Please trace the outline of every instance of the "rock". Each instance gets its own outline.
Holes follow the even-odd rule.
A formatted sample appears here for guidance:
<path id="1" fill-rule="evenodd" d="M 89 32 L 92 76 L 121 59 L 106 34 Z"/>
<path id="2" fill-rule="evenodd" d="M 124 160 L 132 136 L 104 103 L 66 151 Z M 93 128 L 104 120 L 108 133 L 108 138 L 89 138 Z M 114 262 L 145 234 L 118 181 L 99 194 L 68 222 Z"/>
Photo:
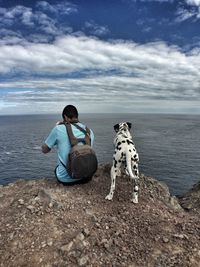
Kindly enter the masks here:
<path id="1" fill-rule="evenodd" d="M 38 196 L 43 203 L 43 204 L 48 205 L 49 205 L 50 202 L 52 202 L 52 197 L 50 193 L 45 189 L 40 189 L 38 193 Z"/>
<path id="2" fill-rule="evenodd" d="M 174 234 L 173 236 L 180 239 L 189 239 L 189 237 L 187 235 L 183 234 Z"/>
<path id="3" fill-rule="evenodd" d="M 170 201 L 169 201 L 172 208 L 177 211 L 183 211 L 183 210 L 178 201 L 177 197 L 173 196 L 171 198 L 170 196 Z"/>
<path id="4" fill-rule="evenodd" d="M 31 205 L 28 205 L 27 208 L 29 210 L 32 212 L 34 212 L 35 207 Z"/>
<path id="5" fill-rule="evenodd" d="M 90 232 L 88 228 L 84 228 L 82 232 L 83 232 L 84 236 L 87 236 L 85 237 L 89 236 Z"/>
<path id="6" fill-rule="evenodd" d="M 19 199 L 18 201 L 20 205 L 24 205 L 24 200 L 23 199 Z"/>
<path id="7" fill-rule="evenodd" d="M 179 199 L 180 204 L 185 210 L 190 211 L 194 210 L 200 213 L 200 182 L 198 182 L 192 187 L 193 188 L 181 196 L 178 197 Z"/>
<path id="8" fill-rule="evenodd" d="M 89 262 L 89 258 L 86 254 L 85 256 L 82 256 L 81 258 L 77 260 L 79 266 L 84 266 Z"/>
<path id="9" fill-rule="evenodd" d="M 164 243 L 168 243 L 169 241 L 169 239 L 165 237 L 163 237 L 163 241 Z"/>
<path id="10" fill-rule="evenodd" d="M 78 234 L 77 235 L 75 238 L 76 241 L 83 241 L 85 237 L 83 233 L 82 232 Z"/>
<path id="11" fill-rule="evenodd" d="M 62 252 L 69 252 L 72 248 L 74 243 L 72 242 L 74 241 L 71 241 L 67 244 L 62 246 L 60 249 Z"/>
<path id="12" fill-rule="evenodd" d="M 53 244 L 53 241 L 52 240 L 48 240 L 47 243 L 47 244 L 50 248 Z"/>

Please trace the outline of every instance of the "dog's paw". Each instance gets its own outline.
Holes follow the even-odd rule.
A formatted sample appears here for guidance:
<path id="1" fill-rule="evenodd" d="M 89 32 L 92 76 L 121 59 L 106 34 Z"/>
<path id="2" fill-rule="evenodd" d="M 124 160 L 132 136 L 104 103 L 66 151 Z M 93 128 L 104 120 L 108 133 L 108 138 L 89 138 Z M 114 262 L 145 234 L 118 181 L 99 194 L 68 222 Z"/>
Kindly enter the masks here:
<path id="1" fill-rule="evenodd" d="M 111 199 L 113 198 L 110 194 L 106 196 L 105 199 L 108 200 L 113 200 Z"/>
<path id="2" fill-rule="evenodd" d="M 138 198 L 132 198 L 131 201 L 132 203 L 137 204 L 138 202 Z"/>

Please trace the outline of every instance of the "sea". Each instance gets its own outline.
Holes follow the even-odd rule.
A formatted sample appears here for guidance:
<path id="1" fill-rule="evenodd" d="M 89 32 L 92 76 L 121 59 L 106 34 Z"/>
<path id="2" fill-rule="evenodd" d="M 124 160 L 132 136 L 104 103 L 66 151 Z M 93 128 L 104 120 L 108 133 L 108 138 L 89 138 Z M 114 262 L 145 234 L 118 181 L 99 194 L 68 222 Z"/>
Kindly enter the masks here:
<path id="1" fill-rule="evenodd" d="M 82 114 L 79 119 L 90 128 L 93 129 L 95 136 L 95 142 L 94 146 L 98 159 L 99 163 L 111 163 L 114 149 L 113 140 L 115 133 L 113 127 L 115 124 L 123 121 L 131 122 L 132 126 L 131 133 L 133 137 L 135 145 L 140 157 L 139 169 L 141 173 L 155 178 L 166 183 L 169 187 L 171 194 L 176 195 L 180 195 L 187 191 L 196 183 L 200 180 L 200 115 L 184 115 L 162 114 Z M 0 116 L 0 184 L 4 185 L 22 179 L 34 179 L 49 178 L 54 179 L 54 170 L 57 160 L 56 149 L 47 154 L 42 154 L 41 150 L 41 146 L 51 130 L 61 118 L 60 114 L 52 115 L 50 114 L 46 115 L 18 115 Z"/>

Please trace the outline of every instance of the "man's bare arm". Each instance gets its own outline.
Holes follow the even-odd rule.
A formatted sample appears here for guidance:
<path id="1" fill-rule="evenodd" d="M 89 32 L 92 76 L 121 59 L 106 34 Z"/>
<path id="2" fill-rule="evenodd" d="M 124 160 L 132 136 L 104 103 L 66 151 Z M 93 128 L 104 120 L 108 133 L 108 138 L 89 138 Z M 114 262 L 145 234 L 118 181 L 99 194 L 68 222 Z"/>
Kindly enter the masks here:
<path id="1" fill-rule="evenodd" d="M 51 151 L 51 149 L 45 144 L 43 144 L 41 148 L 42 148 L 42 152 L 45 154 Z"/>

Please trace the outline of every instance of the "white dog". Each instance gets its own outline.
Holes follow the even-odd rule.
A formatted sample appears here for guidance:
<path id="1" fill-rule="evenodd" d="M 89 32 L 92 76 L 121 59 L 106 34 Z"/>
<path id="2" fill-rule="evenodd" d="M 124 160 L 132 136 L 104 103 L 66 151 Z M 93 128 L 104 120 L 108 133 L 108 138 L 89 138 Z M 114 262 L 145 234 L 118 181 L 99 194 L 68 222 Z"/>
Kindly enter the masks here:
<path id="1" fill-rule="evenodd" d="M 132 139 L 132 137 L 129 130 L 131 129 L 131 123 L 127 122 L 124 122 L 117 124 L 113 127 L 116 132 L 116 136 L 114 140 L 115 151 L 113 157 L 113 164 L 111 170 L 111 186 L 109 194 L 106 197 L 107 200 L 112 200 L 115 188 L 116 176 L 120 176 L 121 174 L 121 165 L 123 164 L 126 172 L 134 182 L 133 191 L 132 202 L 134 203 L 138 203 L 138 194 L 139 186 L 138 188 L 139 172 L 138 167 L 139 157 Z"/>

